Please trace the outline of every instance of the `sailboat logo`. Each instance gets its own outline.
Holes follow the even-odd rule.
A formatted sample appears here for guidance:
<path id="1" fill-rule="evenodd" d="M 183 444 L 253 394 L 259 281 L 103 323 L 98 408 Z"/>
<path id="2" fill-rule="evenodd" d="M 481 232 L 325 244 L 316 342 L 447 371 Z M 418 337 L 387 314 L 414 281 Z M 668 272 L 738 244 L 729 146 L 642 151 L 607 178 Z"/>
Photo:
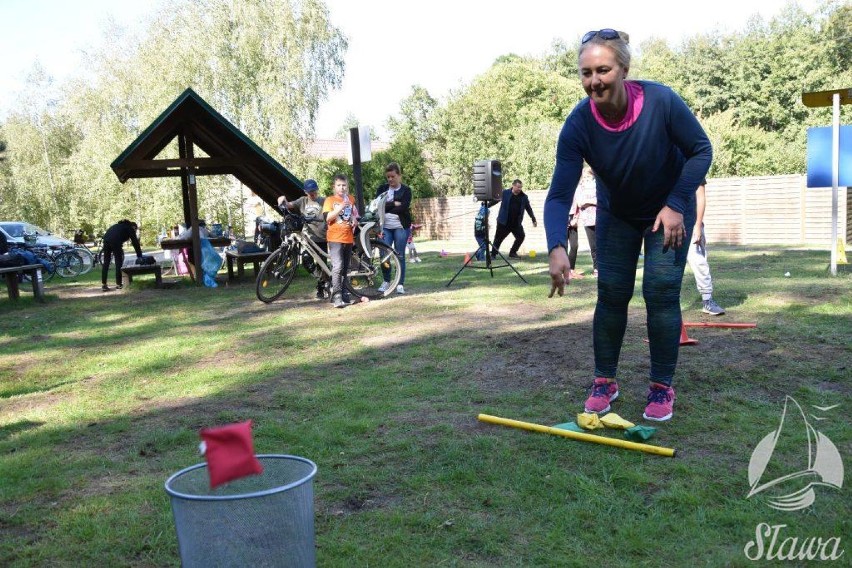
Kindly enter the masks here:
<path id="1" fill-rule="evenodd" d="M 791 397 L 787 395 L 778 428 L 765 436 L 758 444 L 752 453 L 748 469 L 748 477 L 751 488 L 747 498 L 767 491 L 769 506 L 781 511 L 794 511 L 809 507 L 815 500 L 815 488 L 821 486 L 840 489 L 843 483 L 844 469 L 839 451 L 829 438 L 814 429 L 808 421 L 800 405 Z M 840 405 L 825 407 L 813 407 L 820 411 L 828 411 Z M 811 415 L 814 420 L 825 420 L 826 418 Z M 803 450 L 804 438 L 806 434 L 806 454 Z M 793 447 L 794 451 L 785 452 L 784 450 Z M 773 475 L 778 470 L 779 475 Z"/>

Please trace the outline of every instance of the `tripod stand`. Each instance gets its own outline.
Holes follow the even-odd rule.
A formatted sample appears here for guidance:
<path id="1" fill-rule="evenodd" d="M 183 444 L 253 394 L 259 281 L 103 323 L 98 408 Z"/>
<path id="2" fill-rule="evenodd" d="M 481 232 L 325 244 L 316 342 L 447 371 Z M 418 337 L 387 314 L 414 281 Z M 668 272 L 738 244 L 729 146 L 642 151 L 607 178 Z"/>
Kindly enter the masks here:
<path id="1" fill-rule="evenodd" d="M 488 222 L 488 215 L 483 220 L 483 224 L 485 231 L 485 239 L 474 254 L 470 255 L 464 264 L 446 285 L 448 288 L 464 269 L 470 269 L 489 270 L 492 278 L 494 277 L 494 270 L 498 268 L 510 267 L 515 273 L 524 283 L 529 284 L 518 271 L 499 250 L 495 250 L 496 255 L 504 264 L 493 265 L 492 262 L 495 258 L 492 254 L 492 245 Z M 476 257 L 484 249 L 485 255 L 485 266 L 473 266 L 471 264 Z"/>

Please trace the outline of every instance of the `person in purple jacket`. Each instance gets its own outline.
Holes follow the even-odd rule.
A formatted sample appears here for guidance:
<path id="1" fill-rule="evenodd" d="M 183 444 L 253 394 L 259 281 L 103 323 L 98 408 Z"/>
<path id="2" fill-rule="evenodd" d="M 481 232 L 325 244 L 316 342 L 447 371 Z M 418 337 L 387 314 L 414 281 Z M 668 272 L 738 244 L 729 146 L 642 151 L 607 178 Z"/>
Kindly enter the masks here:
<path id="1" fill-rule="evenodd" d="M 627 80 L 631 60 L 627 34 L 609 28 L 586 33 L 581 42 L 578 57 L 579 74 L 587 97 L 577 104 L 566 120 L 558 140 L 555 170 L 543 210 L 552 284 L 550 295 L 563 295 L 571 274 L 566 248 L 567 218 L 585 159 L 597 175 L 597 212 L 598 298 L 593 319 L 594 379 L 584 411 L 604 414 L 619 395 L 617 365 L 627 323 L 628 305 L 633 295 L 638 260 L 644 242 L 644 269 L 642 289 L 647 311 L 647 331 L 650 347 L 650 386 L 644 418 L 662 422 L 672 417 L 675 395 L 672 383 L 677 362 L 681 327 L 680 291 L 696 210 L 695 192 L 710 167 L 712 152 L 710 141 L 690 109 L 672 89 L 654 82 Z"/>

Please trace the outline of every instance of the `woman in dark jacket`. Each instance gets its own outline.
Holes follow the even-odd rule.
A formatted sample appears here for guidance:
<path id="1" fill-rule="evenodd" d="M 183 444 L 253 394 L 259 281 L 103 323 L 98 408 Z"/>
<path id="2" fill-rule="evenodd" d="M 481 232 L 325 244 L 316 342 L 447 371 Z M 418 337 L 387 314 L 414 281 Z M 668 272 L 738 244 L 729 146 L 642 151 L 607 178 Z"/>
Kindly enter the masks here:
<path id="1" fill-rule="evenodd" d="M 123 247 L 124 243 L 130 240 L 138 258 L 142 258 L 142 253 L 139 241 L 136 232 L 138 228 L 137 224 L 126 219 L 123 219 L 108 229 L 104 235 L 103 240 L 102 290 L 106 292 L 110 290 L 107 284 L 108 273 L 112 255 L 115 255 L 116 269 L 116 288 L 120 290 L 123 286 L 121 269 L 123 265 L 124 257 Z"/>
<path id="2" fill-rule="evenodd" d="M 405 294 L 404 283 L 406 270 L 405 255 L 409 231 L 412 221 L 410 209 L 412 193 L 409 187 L 401 183 L 401 171 L 398 163 L 392 162 L 385 167 L 385 176 L 388 182 L 378 188 L 376 198 L 387 192 L 388 198 L 385 204 L 385 219 L 382 237 L 385 244 L 393 247 L 399 258 L 401 267 L 399 284 L 396 289 L 397 294 Z M 379 292 L 386 292 L 389 286 L 389 270 L 383 269 L 384 283 L 379 287 Z"/>

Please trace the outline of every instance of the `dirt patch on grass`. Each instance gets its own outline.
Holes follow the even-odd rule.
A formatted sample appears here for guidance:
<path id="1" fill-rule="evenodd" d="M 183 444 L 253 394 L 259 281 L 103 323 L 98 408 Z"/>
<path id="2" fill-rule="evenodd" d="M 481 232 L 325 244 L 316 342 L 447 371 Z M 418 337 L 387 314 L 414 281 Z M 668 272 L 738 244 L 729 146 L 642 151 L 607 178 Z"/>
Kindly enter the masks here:
<path id="1" fill-rule="evenodd" d="M 361 492 L 349 495 L 341 500 L 327 502 L 321 499 L 317 499 L 317 514 L 335 517 L 346 516 L 368 511 L 393 507 L 399 504 L 402 499 L 398 496 L 392 496 L 372 491 L 370 492 Z"/>

